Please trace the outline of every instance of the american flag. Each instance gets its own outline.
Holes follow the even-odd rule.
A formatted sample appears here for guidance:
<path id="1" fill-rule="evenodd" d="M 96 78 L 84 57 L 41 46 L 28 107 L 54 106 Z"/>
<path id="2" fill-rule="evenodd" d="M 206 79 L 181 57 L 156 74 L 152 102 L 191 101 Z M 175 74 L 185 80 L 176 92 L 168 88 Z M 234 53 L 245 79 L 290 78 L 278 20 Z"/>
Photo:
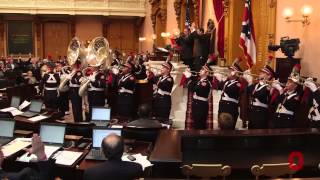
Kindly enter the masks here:
<path id="1" fill-rule="evenodd" d="M 242 29 L 240 37 L 240 41 L 239 45 L 243 50 L 245 56 L 248 62 L 249 67 L 251 68 L 256 62 L 256 52 L 255 37 L 253 21 L 251 7 L 251 0 L 246 0 L 245 5 L 244 13 L 243 14 Z"/>
<path id="2" fill-rule="evenodd" d="M 186 12 L 185 27 L 189 29 L 190 29 L 191 25 L 190 10 L 190 5 L 189 0 L 187 0 L 187 4 L 185 5 L 187 5 Z"/>

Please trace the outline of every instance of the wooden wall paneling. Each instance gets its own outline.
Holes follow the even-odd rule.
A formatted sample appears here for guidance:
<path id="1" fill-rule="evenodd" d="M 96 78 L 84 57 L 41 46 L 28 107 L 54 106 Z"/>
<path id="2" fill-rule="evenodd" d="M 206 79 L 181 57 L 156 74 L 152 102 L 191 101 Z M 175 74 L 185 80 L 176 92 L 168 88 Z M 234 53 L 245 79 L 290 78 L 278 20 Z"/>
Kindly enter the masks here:
<path id="1" fill-rule="evenodd" d="M 66 55 L 67 49 L 68 44 L 70 40 L 70 31 L 69 24 L 65 22 L 45 22 L 44 25 L 44 36 L 43 34 L 44 40 L 44 53 L 45 57 L 49 52 L 51 54 L 53 59 L 56 60 L 59 55 L 63 56 Z"/>
<path id="2" fill-rule="evenodd" d="M 3 18 L 4 17 L 0 16 L 0 52 L 1 58 L 4 57 L 5 57 L 5 37 L 4 39 L 5 35 L 5 24 L 3 20 Z"/>
<path id="3" fill-rule="evenodd" d="M 118 20 L 110 19 L 108 25 L 107 23 L 108 28 L 107 33 L 107 38 L 109 42 L 111 49 L 116 49 L 121 50 L 121 22 Z"/>
<path id="4" fill-rule="evenodd" d="M 135 27 L 133 21 L 131 20 L 123 20 L 121 24 L 121 47 L 123 51 L 127 52 L 127 53 L 135 50 L 134 44 L 136 43 L 135 40 L 135 35 L 134 31 Z"/>

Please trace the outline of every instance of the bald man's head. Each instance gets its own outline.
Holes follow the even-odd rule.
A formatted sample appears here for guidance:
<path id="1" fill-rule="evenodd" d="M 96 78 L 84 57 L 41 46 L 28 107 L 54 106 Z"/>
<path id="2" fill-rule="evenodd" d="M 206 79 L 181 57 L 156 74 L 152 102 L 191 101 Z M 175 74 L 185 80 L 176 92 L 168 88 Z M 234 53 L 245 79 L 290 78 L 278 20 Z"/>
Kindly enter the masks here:
<path id="1" fill-rule="evenodd" d="M 120 160 L 123 154 L 124 150 L 124 144 L 123 139 L 119 136 L 113 133 L 103 139 L 102 144 L 102 149 L 105 155 L 108 160 Z"/>

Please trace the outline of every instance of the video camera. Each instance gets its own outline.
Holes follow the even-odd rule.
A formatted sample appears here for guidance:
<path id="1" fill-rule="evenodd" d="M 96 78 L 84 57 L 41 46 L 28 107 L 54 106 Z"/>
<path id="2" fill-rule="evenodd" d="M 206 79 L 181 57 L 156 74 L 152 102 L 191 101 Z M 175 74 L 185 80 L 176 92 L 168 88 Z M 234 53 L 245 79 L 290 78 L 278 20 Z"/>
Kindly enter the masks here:
<path id="1" fill-rule="evenodd" d="M 281 45 L 269 45 L 268 48 L 271 51 L 276 51 L 281 48 L 281 52 L 285 54 L 287 57 L 292 58 L 297 50 L 299 50 L 299 47 L 300 41 L 297 37 L 297 39 L 291 39 L 287 36 L 285 37 L 281 37 L 280 44 Z"/>

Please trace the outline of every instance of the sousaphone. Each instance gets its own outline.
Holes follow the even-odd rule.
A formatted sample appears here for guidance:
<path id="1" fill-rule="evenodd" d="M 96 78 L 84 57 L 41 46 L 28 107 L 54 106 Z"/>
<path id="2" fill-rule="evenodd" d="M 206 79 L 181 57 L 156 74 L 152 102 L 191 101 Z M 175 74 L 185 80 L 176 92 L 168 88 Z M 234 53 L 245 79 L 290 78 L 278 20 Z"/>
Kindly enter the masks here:
<path id="1" fill-rule="evenodd" d="M 97 37 L 92 40 L 88 46 L 87 51 L 87 55 L 85 59 L 85 63 L 88 67 L 84 69 L 83 68 L 83 73 L 85 76 L 87 70 L 92 68 L 94 71 L 98 71 L 100 69 L 104 69 L 110 65 L 111 63 L 109 48 L 109 44 L 106 38 L 102 37 Z M 81 83 L 79 90 L 79 96 L 83 96 L 86 92 L 90 83 L 88 76 L 87 75 Z"/>

